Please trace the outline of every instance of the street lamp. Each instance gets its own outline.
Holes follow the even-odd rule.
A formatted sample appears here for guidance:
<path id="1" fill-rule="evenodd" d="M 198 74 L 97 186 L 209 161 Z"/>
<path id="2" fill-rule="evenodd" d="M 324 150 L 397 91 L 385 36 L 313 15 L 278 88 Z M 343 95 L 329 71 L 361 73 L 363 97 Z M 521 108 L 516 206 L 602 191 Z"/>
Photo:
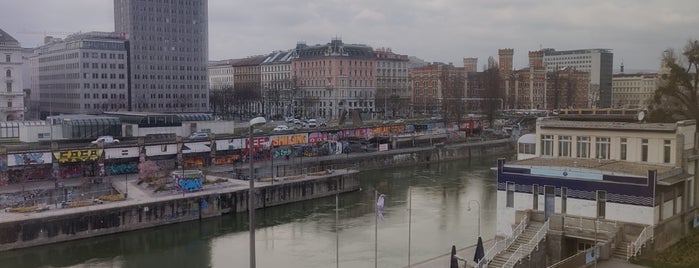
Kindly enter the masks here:
<path id="1" fill-rule="evenodd" d="M 262 125 L 266 123 L 265 117 L 257 117 L 249 120 L 249 146 L 248 155 L 250 163 L 249 191 L 248 198 L 249 221 L 250 239 L 250 268 L 256 268 L 255 259 L 255 223 L 254 216 L 255 218 L 254 193 L 254 171 L 252 150 L 253 148 L 253 133 L 254 127 L 258 125 Z"/>
<path id="2" fill-rule="evenodd" d="M 471 202 L 475 202 L 477 204 L 478 210 L 478 235 L 480 238 L 481 234 L 481 227 L 480 229 L 481 223 L 481 219 L 480 214 L 481 210 L 479 201 L 475 200 L 469 200 L 468 205 L 468 211 L 471 211 Z"/>

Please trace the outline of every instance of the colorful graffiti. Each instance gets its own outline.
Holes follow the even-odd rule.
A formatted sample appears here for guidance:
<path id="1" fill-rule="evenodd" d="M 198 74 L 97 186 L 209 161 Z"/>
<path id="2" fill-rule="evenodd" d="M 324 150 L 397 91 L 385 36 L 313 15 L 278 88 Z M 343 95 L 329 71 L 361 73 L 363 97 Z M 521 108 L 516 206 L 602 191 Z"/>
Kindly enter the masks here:
<path id="1" fill-rule="evenodd" d="M 276 158 L 291 156 L 293 152 L 292 148 L 278 148 L 274 150 L 274 154 L 273 157 Z"/>
<path id="2" fill-rule="evenodd" d="M 129 163 L 125 164 L 115 164 L 106 166 L 105 171 L 107 175 L 112 175 L 129 174 L 138 173 L 138 168 L 137 163 Z"/>
<path id="3" fill-rule="evenodd" d="M 101 149 L 89 149 L 87 150 L 72 150 L 66 151 L 54 152 L 54 156 L 60 163 L 73 162 L 77 162 L 94 161 L 98 159 L 102 156 L 103 150 Z"/>
<path id="4" fill-rule="evenodd" d="M 44 153 L 27 153 L 23 154 L 14 154 L 15 161 L 17 165 L 23 165 L 40 164 L 44 164 Z"/>
<path id="5" fill-rule="evenodd" d="M 184 171 L 184 177 L 182 172 L 172 172 L 172 176 L 178 188 L 183 191 L 192 191 L 201 190 L 203 186 L 203 175 L 201 171 L 186 170 L 188 171 Z"/>
<path id="6" fill-rule="evenodd" d="M 217 165 L 232 164 L 241 159 L 241 156 L 238 154 L 232 154 L 234 155 L 221 156 L 217 156 L 214 160 L 214 164 Z"/>
<path id="7" fill-rule="evenodd" d="M 308 143 L 309 138 L 307 134 L 303 133 L 304 134 L 282 135 L 274 136 L 270 137 L 272 138 L 271 142 L 272 146 L 281 146 L 298 145 L 302 145 Z"/>

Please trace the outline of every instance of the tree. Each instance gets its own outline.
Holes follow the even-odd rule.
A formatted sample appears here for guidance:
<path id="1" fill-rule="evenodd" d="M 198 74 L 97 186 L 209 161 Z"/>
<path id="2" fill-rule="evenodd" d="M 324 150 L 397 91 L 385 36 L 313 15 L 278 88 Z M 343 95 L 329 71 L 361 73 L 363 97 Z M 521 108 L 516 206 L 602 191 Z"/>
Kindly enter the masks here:
<path id="1" fill-rule="evenodd" d="M 452 67 L 443 69 L 440 75 L 440 82 L 442 86 L 443 101 L 442 106 L 442 116 L 446 123 L 454 123 L 459 124 L 466 111 L 465 102 L 464 104 L 465 79 L 463 71 Z"/>
<path id="2" fill-rule="evenodd" d="M 499 68 L 498 64 L 493 57 L 489 57 L 487 66 L 485 66 L 483 77 L 483 86 L 485 93 L 486 101 L 485 99 L 483 110 L 487 117 L 487 120 L 492 123 L 494 119 L 495 115 L 500 108 L 501 99 L 500 88 L 500 81 Z"/>
<path id="3" fill-rule="evenodd" d="M 653 122 L 674 122 L 679 120 L 692 119 L 699 120 L 699 41 L 695 40 L 690 40 L 685 47 L 680 59 L 672 49 L 666 50 L 663 54 L 662 60 L 663 64 L 658 87 L 649 106 L 649 112 L 648 121 Z"/>
<path id="4" fill-rule="evenodd" d="M 148 180 L 152 179 L 156 177 L 159 170 L 159 168 L 155 162 L 149 160 L 138 164 L 139 173 L 142 180 Z"/>

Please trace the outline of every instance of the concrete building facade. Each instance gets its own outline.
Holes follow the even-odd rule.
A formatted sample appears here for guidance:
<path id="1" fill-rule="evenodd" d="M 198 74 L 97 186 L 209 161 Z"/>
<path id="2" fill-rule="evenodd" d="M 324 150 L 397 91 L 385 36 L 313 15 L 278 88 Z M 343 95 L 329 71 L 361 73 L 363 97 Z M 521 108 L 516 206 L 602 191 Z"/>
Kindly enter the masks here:
<path id="1" fill-rule="evenodd" d="M 544 49 L 544 66 L 548 72 L 552 72 L 557 69 L 566 68 L 573 68 L 577 71 L 590 72 L 590 98 L 591 108 L 610 108 L 612 104 L 612 89 L 613 55 L 610 49 L 587 49 L 560 51 L 553 49 Z"/>
<path id="2" fill-rule="evenodd" d="M 234 84 L 234 79 L 232 63 L 230 60 L 224 60 L 220 61 L 210 61 L 207 68 L 209 83 L 210 90 L 220 90 L 224 88 L 232 88 Z"/>
<path id="3" fill-rule="evenodd" d="M 128 40 L 130 73 L 128 110 L 163 112 L 209 112 L 209 105 L 207 69 L 208 57 L 208 0 L 192 0 L 180 1 L 172 0 L 150 1 L 114 0 L 115 31 L 125 36 Z"/>
<path id="4" fill-rule="evenodd" d="M 32 72 L 31 100 L 39 118 L 43 118 L 52 114 L 95 114 L 107 111 L 127 110 L 128 82 L 128 67 L 126 43 L 122 36 L 116 33 L 102 32 L 89 32 L 69 36 L 64 40 L 54 39 L 49 43 L 35 49 L 34 54 L 30 60 Z"/>
<path id="5" fill-rule="evenodd" d="M 409 59 L 407 55 L 402 55 L 394 53 L 388 48 L 384 48 L 373 51 L 376 58 L 376 94 L 375 103 L 377 112 L 382 116 L 386 118 L 405 117 L 409 115 L 409 110 L 412 93 L 410 89 L 408 66 Z"/>
<path id="6" fill-rule="evenodd" d="M 296 116 L 303 117 L 315 117 L 329 119 L 338 119 L 345 113 L 356 111 L 366 119 L 373 117 L 375 109 L 376 79 L 376 59 L 371 47 L 358 44 L 344 44 L 341 39 L 335 38 L 325 45 L 316 45 L 310 46 L 303 43 L 297 44 L 291 66 L 291 77 L 297 84 L 300 90 L 294 97 L 294 106 L 298 107 Z"/>
<path id="7" fill-rule="evenodd" d="M 7 33 L 0 29 L 0 117 L 0 121 L 20 121 L 24 119 L 24 90 L 22 69 L 23 63 L 23 55 L 21 46 L 17 40 Z"/>
<path id="8" fill-rule="evenodd" d="M 264 114 L 271 118 L 280 119 L 285 116 L 290 116 L 294 114 L 293 104 L 292 100 L 295 92 L 294 82 L 291 77 L 291 62 L 293 58 L 293 50 L 286 51 L 277 51 L 267 56 L 261 64 L 261 80 Z"/>
<path id="9" fill-rule="evenodd" d="M 655 73 L 649 73 L 625 74 L 616 74 L 613 76 L 612 97 L 613 108 L 629 108 L 634 109 L 638 108 L 643 109 L 648 107 L 658 86 L 659 75 Z"/>

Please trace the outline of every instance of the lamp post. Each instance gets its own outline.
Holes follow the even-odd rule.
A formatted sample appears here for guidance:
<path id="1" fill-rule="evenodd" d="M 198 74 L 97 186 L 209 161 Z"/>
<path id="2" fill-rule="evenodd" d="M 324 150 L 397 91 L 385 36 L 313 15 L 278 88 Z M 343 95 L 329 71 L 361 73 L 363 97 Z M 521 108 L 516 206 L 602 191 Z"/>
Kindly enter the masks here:
<path id="1" fill-rule="evenodd" d="M 249 224 L 249 229 L 250 233 L 249 236 L 250 250 L 249 248 L 250 256 L 250 268 L 256 268 L 255 259 L 256 261 L 255 252 L 255 218 L 254 191 L 254 171 L 252 151 L 253 147 L 253 132 L 254 126 L 258 125 L 262 125 L 266 123 L 265 117 L 257 117 L 249 120 L 249 146 L 248 155 L 250 163 L 249 191 L 248 196 Z"/>
<path id="2" fill-rule="evenodd" d="M 479 201 L 475 200 L 469 200 L 468 205 L 468 211 L 472 210 L 471 209 L 471 203 L 474 202 L 477 204 L 478 210 L 478 235 L 480 238 L 481 234 L 481 227 L 480 229 L 481 223 L 481 218 L 480 216 L 481 210 Z"/>

